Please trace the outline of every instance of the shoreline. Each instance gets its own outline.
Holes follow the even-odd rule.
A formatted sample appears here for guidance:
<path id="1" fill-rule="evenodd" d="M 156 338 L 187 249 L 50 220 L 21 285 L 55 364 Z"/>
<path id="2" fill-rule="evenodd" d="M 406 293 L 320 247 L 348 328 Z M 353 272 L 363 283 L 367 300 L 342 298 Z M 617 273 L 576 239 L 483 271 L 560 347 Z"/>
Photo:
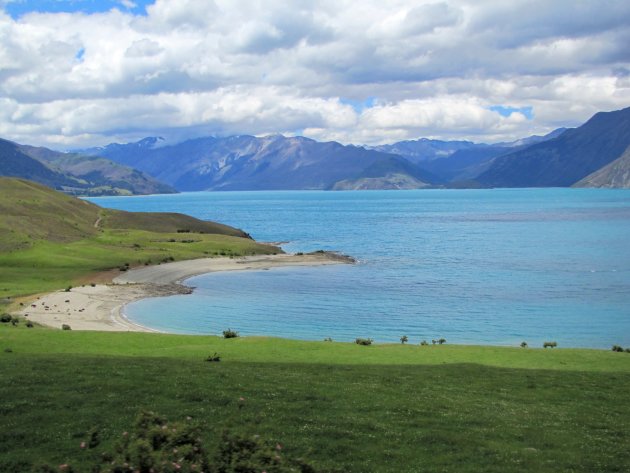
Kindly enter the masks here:
<path id="1" fill-rule="evenodd" d="M 113 277 L 109 284 L 88 284 L 78 287 L 74 287 L 69 291 L 61 290 L 38 297 L 16 313 L 27 319 L 49 327 L 61 329 L 63 325 L 69 325 L 72 330 L 127 331 L 162 333 L 162 332 L 131 322 L 123 313 L 124 306 L 135 301 L 147 298 L 193 293 L 193 288 L 183 285 L 185 280 L 198 275 L 223 271 L 264 270 L 278 267 L 301 266 L 316 266 L 336 264 L 350 264 L 356 262 L 353 258 L 332 252 L 317 252 L 305 254 L 291 254 L 261 255 L 231 258 L 206 258 L 180 261 L 152 266 L 134 268 Z"/>

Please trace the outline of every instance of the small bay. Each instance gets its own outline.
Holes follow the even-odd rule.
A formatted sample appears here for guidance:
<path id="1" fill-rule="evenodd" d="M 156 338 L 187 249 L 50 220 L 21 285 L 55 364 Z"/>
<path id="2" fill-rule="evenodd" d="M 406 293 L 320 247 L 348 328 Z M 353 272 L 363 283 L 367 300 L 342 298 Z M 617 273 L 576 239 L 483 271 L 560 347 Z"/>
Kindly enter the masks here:
<path id="1" fill-rule="evenodd" d="M 89 199 L 100 205 L 124 210 L 179 212 L 243 228 L 259 241 L 281 242 L 286 252 L 334 250 L 357 257 L 359 264 L 216 273 L 191 278 L 186 283 L 197 288 L 192 295 L 142 300 L 127 306 L 124 313 L 133 321 L 152 328 L 175 333 L 218 334 L 229 327 L 245 335 L 265 335 L 301 339 L 350 341 L 357 337 L 371 337 L 377 342 L 395 342 L 405 334 L 413 344 L 442 337 L 450 343 L 517 345 L 524 340 L 531 346 L 541 346 L 543 341 L 557 341 L 560 347 L 608 348 L 613 344 L 630 345 L 630 190 L 571 189 L 494 189 L 490 190 L 438 190 L 341 192 L 307 191 L 208 192 L 132 197 L 106 197 Z"/>

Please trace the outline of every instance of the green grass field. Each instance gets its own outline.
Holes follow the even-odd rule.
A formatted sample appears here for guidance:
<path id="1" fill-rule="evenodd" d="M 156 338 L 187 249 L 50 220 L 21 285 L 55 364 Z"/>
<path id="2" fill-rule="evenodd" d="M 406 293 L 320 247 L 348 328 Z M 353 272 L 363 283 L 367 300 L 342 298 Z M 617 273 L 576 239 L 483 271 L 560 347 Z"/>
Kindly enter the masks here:
<path id="1" fill-rule="evenodd" d="M 67 332 L 0 325 L 0 471 L 24 471 L 41 462 L 60 464 L 69 461 L 83 469 L 98 452 L 85 452 L 78 447 L 91 428 L 100 429 L 103 449 L 112 444 L 143 409 L 152 409 L 175 421 L 190 416 L 204 424 L 206 441 L 216 443 L 223 428 L 258 435 L 283 444 L 288 453 L 304 457 L 322 471 L 383 472 L 517 472 L 524 471 L 547 472 L 622 472 L 630 470 L 630 354 L 611 351 L 450 346 L 376 345 L 365 347 L 347 343 L 305 342 L 264 338 L 225 338 L 132 333 Z M 223 361 L 209 364 L 204 359 L 217 351 Z"/>

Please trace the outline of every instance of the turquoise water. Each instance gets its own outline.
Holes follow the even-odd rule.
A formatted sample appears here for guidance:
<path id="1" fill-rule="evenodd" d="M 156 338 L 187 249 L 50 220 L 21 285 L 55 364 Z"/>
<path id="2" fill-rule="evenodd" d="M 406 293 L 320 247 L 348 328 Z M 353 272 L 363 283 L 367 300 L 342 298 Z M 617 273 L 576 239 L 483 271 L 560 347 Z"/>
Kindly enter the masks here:
<path id="1" fill-rule="evenodd" d="M 326 337 L 347 341 L 369 336 L 377 342 L 394 342 L 406 334 L 412 343 L 444 337 L 448 342 L 505 345 L 527 341 L 530 346 L 540 346 L 544 340 L 556 340 L 560 346 L 609 348 L 613 344 L 630 345 L 630 191 L 581 189 L 500 189 L 343 192 L 298 191 L 198 193 L 90 199 L 103 206 L 128 210 L 181 212 L 243 228 L 259 241 L 286 241 L 282 247 L 289 252 L 331 249 L 357 257 L 359 264 L 309 268 L 281 268 L 272 270 L 207 274 L 186 281 L 196 289 L 193 295 L 143 300 L 126 306 L 126 315 L 137 323 L 168 332 L 217 334 L 229 327 L 245 335 L 265 335 L 320 340 Z"/>

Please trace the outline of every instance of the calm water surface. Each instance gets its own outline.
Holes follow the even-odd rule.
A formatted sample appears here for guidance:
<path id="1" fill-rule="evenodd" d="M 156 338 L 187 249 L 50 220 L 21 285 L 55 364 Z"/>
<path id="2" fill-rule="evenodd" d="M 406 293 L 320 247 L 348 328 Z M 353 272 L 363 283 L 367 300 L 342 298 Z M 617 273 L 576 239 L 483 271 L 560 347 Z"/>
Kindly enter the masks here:
<path id="1" fill-rule="evenodd" d="M 189 279 L 186 283 L 197 288 L 193 295 L 143 300 L 126 306 L 127 317 L 145 326 L 176 333 L 217 334 L 229 327 L 245 335 L 265 335 L 318 340 L 328 337 L 347 341 L 369 336 L 377 342 L 392 342 L 407 334 L 411 343 L 442 337 L 453 343 L 516 344 L 526 340 L 531 346 L 540 346 L 544 340 L 556 340 L 560 346 L 609 348 L 613 344 L 630 345 L 630 190 L 556 189 L 500 189 L 494 190 L 443 190 L 339 192 L 302 191 L 191 193 L 171 195 L 90 199 L 102 206 L 127 210 L 180 212 L 241 227 L 259 241 L 284 241 L 285 251 L 338 250 L 358 258 L 361 264 L 310 268 L 282 268 L 265 271 L 215 273 Z"/>

